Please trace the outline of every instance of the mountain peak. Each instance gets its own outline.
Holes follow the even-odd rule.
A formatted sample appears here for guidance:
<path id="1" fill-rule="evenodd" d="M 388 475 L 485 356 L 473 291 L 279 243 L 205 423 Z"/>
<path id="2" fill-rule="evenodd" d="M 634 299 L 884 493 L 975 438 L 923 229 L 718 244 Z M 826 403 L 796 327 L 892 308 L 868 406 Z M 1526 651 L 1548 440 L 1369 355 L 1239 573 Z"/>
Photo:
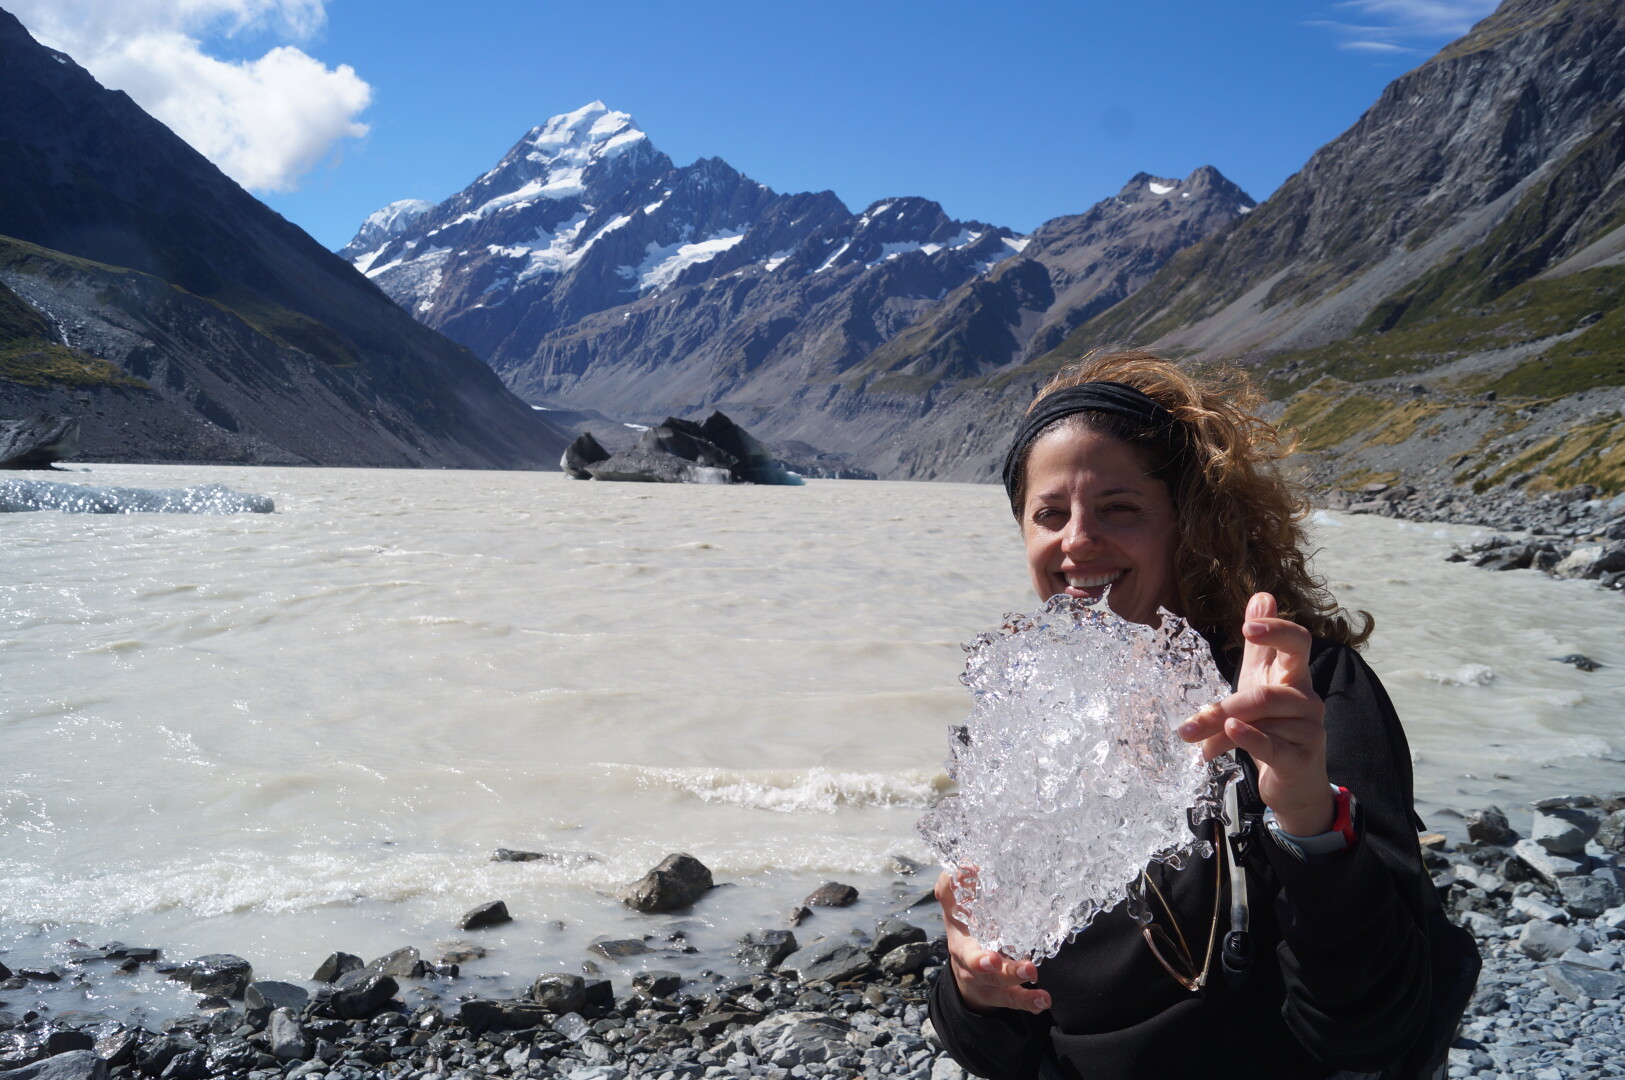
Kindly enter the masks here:
<path id="1" fill-rule="evenodd" d="M 556 115 L 532 130 L 527 140 L 531 151 L 526 156 L 533 161 L 555 161 L 566 156 L 579 159 L 614 157 L 647 137 L 628 113 L 610 110 L 602 101 L 596 100 L 572 112 Z"/>

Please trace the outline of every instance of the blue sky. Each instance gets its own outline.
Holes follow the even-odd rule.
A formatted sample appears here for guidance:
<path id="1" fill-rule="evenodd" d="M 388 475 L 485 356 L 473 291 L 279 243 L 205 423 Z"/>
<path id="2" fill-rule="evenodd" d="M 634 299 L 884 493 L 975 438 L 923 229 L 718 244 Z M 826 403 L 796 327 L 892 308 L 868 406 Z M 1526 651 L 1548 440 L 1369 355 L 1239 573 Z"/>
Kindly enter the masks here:
<path id="1" fill-rule="evenodd" d="M 1026 3 L 904 2 L 601 2 L 595 5 L 509 0 L 0 0 L 43 40 L 70 53 L 106 84 L 124 89 L 275 208 L 331 248 L 341 246 L 370 211 L 398 198 L 444 199 L 487 169 L 534 124 L 598 98 L 631 115 L 678 165 L 713 155 L 780 191 L 833 189 L 852 208 L 901 193 L 937 199 L 951 215 L 1029 230 L 1051 216 L 1082 211 L 1140 171 L 1177 178 L 1210 163 L 1262 200 L 1318 148 L 1351 125 L 1387 84 L 1494 9 L 1490 0 L 1302 0 Z"/>

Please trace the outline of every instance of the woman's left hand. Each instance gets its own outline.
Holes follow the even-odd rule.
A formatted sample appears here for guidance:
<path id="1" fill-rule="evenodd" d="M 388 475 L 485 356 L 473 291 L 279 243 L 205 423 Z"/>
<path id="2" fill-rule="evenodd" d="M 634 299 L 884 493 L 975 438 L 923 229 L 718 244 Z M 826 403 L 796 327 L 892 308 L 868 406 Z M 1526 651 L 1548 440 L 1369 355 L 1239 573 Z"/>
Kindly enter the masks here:
<path id="1" fill-rule="evenodd" d="M 1315 836 L 1330 829 L 1335 811 L 1325 763 L 1324 703 L 1312 688 L 1309 669 L 1311 634 L 1296 623 L 1277 617 L 1277 603 L 1270 593 L 1257 593 L 1250 598 L 1243 627 L 1244 648 L 1235 694 L 1205 708 L 1179 727 L 1179 735 L 1187 742 L 1202 742 L 1205 760 L 1236 747 L 1246 751 L 1258 765 L 1260 798 L 1274 811 L 1281 830 L 1295 836 Z"/>

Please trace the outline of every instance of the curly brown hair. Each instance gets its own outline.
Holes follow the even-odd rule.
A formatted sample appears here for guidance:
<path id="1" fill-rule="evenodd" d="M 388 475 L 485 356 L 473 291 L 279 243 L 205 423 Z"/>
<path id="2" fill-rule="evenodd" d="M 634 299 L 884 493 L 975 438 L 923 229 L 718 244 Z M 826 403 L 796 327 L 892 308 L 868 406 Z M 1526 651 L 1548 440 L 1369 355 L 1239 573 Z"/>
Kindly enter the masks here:
<path id="1" fill-rule="evenodd" d="M 1106 381 L 1129 385 L 1158 402 L 1175 417 L 1176 431 L 1154 431 L 1123 417 L 1092 411 L 1067 416 L 1055 423 L 1091 430 L 1133 446 L 1144 456 L 1150 474 L 1166 483 L 1175 505 L 1179 534 L 1174 560 L 1181 615 L 1225 650 L 1241 645 L 1240 628 L 1249 598 L 1258 591 L 1275 595 L 1281 616 L 1308 628 L 1313 635 L 1361 648 L 1375 626 L 1370 613 L 1343 610 L 1309 568 L 1303 525 L 1310 504 L 1300 489 L 1281 474 L 1278 463 L 1294 451 L 1295 444 L 1257 414 L 1263 399 L 1243 372 L 1229 367 L 1193 374 L 1146 350 L 1132 350 L 1087 356 L 1057 374 L 1037 395 L 1028 412 L 1049 394 L 1087 382 Z M 1034 440 L 1029 441 L 1018 464 L 1011 506 L 1020 522 L 1025 498 L 1026 457 Z"/>

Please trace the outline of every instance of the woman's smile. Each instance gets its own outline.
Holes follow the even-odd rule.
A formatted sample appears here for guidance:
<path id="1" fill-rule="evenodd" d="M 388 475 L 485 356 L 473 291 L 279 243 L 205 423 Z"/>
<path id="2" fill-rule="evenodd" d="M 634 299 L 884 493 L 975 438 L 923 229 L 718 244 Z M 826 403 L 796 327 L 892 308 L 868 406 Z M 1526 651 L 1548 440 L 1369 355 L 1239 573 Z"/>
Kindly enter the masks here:
<path id="1" fill-rule="evenodd" d="M 1124 619 L 1150 625 L 1159 607 L 1176 610 L 1178 601 L 1173 564 L 1177 527 L 1174 507 L 1165 483 L 1149 475 L 1138 452 L 1117 440 L 1068 423 L 1041 436 L 1033 445 L 1026 464 L 1026 503 L 1021 520 L 1033 585 L 1041 600 L 1059 593 L 1093 602 L 1105 595 L 1110 608 Z"/>

